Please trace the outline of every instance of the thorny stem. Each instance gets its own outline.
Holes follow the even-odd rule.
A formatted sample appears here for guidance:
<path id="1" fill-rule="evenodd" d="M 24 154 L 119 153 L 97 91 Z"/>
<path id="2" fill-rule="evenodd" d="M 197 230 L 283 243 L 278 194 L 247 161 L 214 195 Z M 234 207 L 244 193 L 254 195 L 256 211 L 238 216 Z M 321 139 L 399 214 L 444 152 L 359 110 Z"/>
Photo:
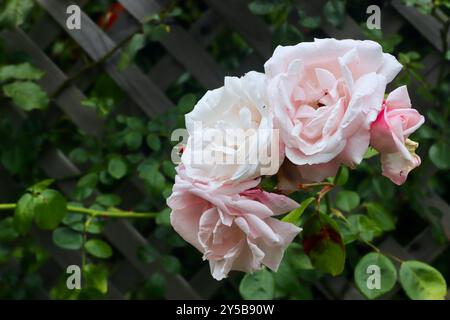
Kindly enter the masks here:
<path id="1" fill-rule="evenodd" d="M 89 216 L 94 217 L 122 218 L 128 218 L 151 219 L 156 217 L 159 213 L 144 213 L 140 212 L 124 211 L 118 209 L 110 210 L 112 209 L 104 210 L 97 210 L 80 207 L 72 206 L 68 205 L 67 208 L 68 211 L 71 212 L 89 215 Z M 18 204 L 0 204 L 0 211 L 8 211 L 15 210 Z"/>
<path id="2" fill-rule="evenodd" d="M 385 252 L 384 252 L 376 246 L 370 242 L 365 240 L 359 239 L 360 241 L 364 243 L 371 248 L 376 252 L 390 257 L 394 260 L 400 263 L 401 263 L 405 262 L 400 258 L 392 254 Z"/>
<path id="3" fill-rule="evenodd" d="M 83 274 L 85 269 L 86 263 L 86 254 L 85 245 L 87 241 L 87 231 L 90 224 L 92 220 L 95 216 L 89 216 L 86 220 L 83 227 L 83 237 L 81 250 L 82 268 L 82 269 Z"/>
<path id="4" fill-rule="evenodd" d="M 0 204 L 0 211 L 13 210 L 15 210 L 16 206 L 16 204 Z"/>

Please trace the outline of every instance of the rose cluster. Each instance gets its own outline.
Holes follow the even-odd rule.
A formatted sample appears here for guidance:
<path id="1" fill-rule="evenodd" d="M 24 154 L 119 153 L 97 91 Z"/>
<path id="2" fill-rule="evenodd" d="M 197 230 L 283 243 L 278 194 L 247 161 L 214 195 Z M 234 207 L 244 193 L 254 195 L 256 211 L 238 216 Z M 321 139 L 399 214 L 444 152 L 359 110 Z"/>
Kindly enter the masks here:
<path id="1" fill-rule="evenodd" d="M 190 113 L 186 115 L 186 125 L 189 135 L 181 160 L 172 194 L 167 202 L 172 211 L 171 222 L 175 230 L 187 241 L 203 253 L 203 258 L 209 261 L 213 277 L 219 280 L 225 278 L 232 269 L 251 273 L 264 265 L 273 270 L 277 270 L 285 249 L 300 231 L 299 227 L 274 218 L 298 207 L 297 203 L 285 195 L 266 192 L 260 187 L 261 175 L 278 175 L 278 190 L 293 191 L 302 182 L 318 182 L 335 175 L 341 165 L 353 168 L 359 164 L 370 146 L 380 153 L 383 174 L 398 185 L 404 183 L 409 172 L 420 164 L 420 157 L 414 152 L 418 145 L 407 137 L 422 125 L 424 118 L 412 107 L 406 86 L 399 87 L 385 97 L 386 86 L 400 71 L 402 66 L 391 54 L 383 53 L 380 45 L 372 41 L 317 39 L 293 46 L 277 47 L 273 55 L 265 64 L 265 74 L 251 71 L 241 78 L 226 77 L 223 87 L 207 92 Z M 246 133 L 239 139 L 212 139 L 211 136 L 230 129 L 243 129 Z M 215 155 L 214 159 L 225 157 L 244 160 L 235 162 L 205 161 L 192 161 L 196 158 L 205 160 L 201 156 L 206 151 Z M 269 149 L 270 166 L 258 156 Z"/>

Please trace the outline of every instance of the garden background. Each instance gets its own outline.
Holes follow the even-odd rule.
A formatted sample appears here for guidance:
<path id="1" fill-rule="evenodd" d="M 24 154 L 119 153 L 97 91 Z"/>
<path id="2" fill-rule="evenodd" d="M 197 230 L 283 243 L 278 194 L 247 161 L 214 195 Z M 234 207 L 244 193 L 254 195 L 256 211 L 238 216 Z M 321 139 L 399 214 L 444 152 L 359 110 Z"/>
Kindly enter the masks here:
<path id="1" fill-rule="evenodd" d="M 376 249 L 403 260 L 420 260 L 433 266 L 450 282 L 450 212 L 448 191 L 450 160 L 448 127 L 450 110 L 449 50 L 450 2 L 446 0 L 401 0 L 385 1 L 345 0 L 311 1 L 279 0 L 170 0 L 95 0 L 4 0 L 0 4 L 0 203 L 26 202 L 36 193 L 47 192 L 55 213 L 68 202 L 73 210 L 60 221 L 36 221 L 38 225 L 14 220 L 14 210 L 0 206 L 0 299 L 153 299 L 239 299 L 243 298 L 294 299 L 359 299 L 364 297 L 355 287 L 354 270 L 358 261 L 372 249 L 360 241 L 376 244 Z M 170 195 L 175 173 L 170 153 L 177 142 L 170 142 L 172 130 L 184 127 L 184 117 L 207 90 L 222 86 L 224 76 L 241 75 L 250 70 L 261 70 L 277 45 L 287 45 L 324 37 L 376 40 L 383 46 L 384 51 L 394 54 L 405 67 L 392 86 L 407 84 L 414 105 L 426 118 L 426 124 L 413 136 L 420 144 L 421 167 L 412 172 L 405 185 L 398 187 L 380 175 L 379 159 L 376 155 L 367 159 L 355 170 L 344 169 L 330 198 L 338 221 L 341 214 L 351 221 L 351 228 L 342 228 L 347 254 L 346 268 L 341 275 L 333 277 L 314 269 L 298 241 L 288 251 L 278 273 L 265 271 L 243 280 L 243 273 L 235 273 L 220 283 L 213 279 L 200 253 L 181 239 L 170 226 L 166 198 Z M 68 290 L 66 286 L 68 265 L 83 265 L 83 290 Z M 126 218 L 127 210 L 156 213 L 154 219 L 117 219 L 94 214 L 117 206 L 113 212 Z M 68 30 L 66 9 L 71 3 L 82 7 L 81 30 Z M 367 30 L 368 5 L 378 5 L 381 9 L 381 30 Z M 381 298 L 407 299 L 405 292 L 397 285 Z M 294 196 L 300 201 L 308 197 L 307 193 L 299 192 Z M 82 205 L 90 210 L 87 215 L 78 214 Z"/>

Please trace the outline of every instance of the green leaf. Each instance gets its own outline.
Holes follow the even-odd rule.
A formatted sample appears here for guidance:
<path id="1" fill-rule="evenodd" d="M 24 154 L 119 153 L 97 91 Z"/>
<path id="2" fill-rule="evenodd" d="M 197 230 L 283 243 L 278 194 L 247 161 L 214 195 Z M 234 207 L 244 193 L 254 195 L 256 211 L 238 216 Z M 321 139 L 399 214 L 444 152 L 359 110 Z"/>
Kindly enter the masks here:
<path id="1" fill-rule="evenodd" d="M 96 201 L 97 203 L 106 207 L 113 207 L 117 206 L 121 203 L 121 199 L 120 196 L 113 194 L 105 194 L 97 196 Z"/>
<path id="2" fill-rule="evenodd" d="M 287 222 L 297 224 L 300 222 L 300 218 L 306 209 L 315 199 L 314 197 L 309 197 L 311 198 L 308 198 L 303 201 L 302 202 L 299 207 L 293 210 L 286 215 L 282 220 L 283 222 Z"/>
<path id="3" fill-rule="evenodd" d="M 303 233 L 303 244 L 304 250 L 311 260 L 312 265 L 317 269 L 325 273 L 328 273 L 334 276 L 340 274 L 344 270 L 346 253 L 342 237 L 335 221 L 328 216 L 322 213 L 318 213 L 311 216 L 305 223 Z"/>
<path id="4" fill-rule="evenodd" d="M 145 24 L 144 27 L 144 33 L 147 38 L 151 41 L 155 42 L 159 41 L 166 35 L 170 32 L 170 26 L 166 24 L 160 23 L 156 25 L 154 24 Z"/>
<path id="5" fill-rule="evenodd" d="M 38 226 L 42 229 L 51 230 L 56 228 L 62 221 L 67 213 L 67 202 L 64 196 L 59 192 L 55 190 L 49 189 L 45 189 L 40 195 L 36 197 L 35 204 L 35 221 Z"/>
<path id="6" fill-rule="evenodd" d="M 89 155 L 86 149 L 80 148 L 76 148 L 72 150 L 69 155 L 69 158 L 75 162 L 80 163 L 84 163 L 89 159 Z"/>
<path id="7" fill-rule="evenodd" d="M 104 223 L 105 222 L 94 219 L 92 220 L 91 220 L 89 224 L 85 228 L 85 223 L 82 221 L 65 224 L 73 230 L 82 233 L 86 231 L 87 233 L 94 234 L 101 234 L 103 230 L 104 224 Z"/>
<path id="8" fill-rule="evenodd" d="M 0 82 L 11 80 L 40 80 L 45 73 L 28 63 L 21 63 L 23 64 L 12 65 L 8 65 L 0 67 Z"/>
<path id="9" fill-rule="evenodd" d="M 170 178 L 174 179 L 176 175 L 175 165 L 170 161 L 168 160 L 164 160 L 162 164 L 162 170 L 165 175 Z"/>
<path id="10" fill-rule="evenodd" d="M 320 27 L 321 23 L 321 17 L 319 16 L 315 17 L 311 16 L 308 16 L 303 10 L 299 9 L 296 11 L 298 12 L 299 20 L 299 24 L 304 27 L 310 29 L 316 29 Z"/>
<path id="11" fill-rule="evenodd" d="M 182 96 L 180 100 L 178 101 L 177 108 L 180 113 L 184 114 L 190 112 L 196 104 L 197 100 L 196 96 L 193 94 L 187 94 L 183 96 Z"/>
<path id="12" fill-rule="evenodd" d="M 382 234 L 382 230 L 374 220 L 369 217 L 365 215 L 359 214 L 355 214 L 348 217 L 348 221 L 353 234 L 354 234 L 359 238 L 366 241 L 372 241 L 374 237 L 378 236 Z"/>
<path id="13" fill-rule="evenodd" d="M 277 5 L 275 2 L 269 1 L 259 0 L 255 0 L 257 1 L 252 1 L 248 6 L 249 9 L 253 14 L 258 15 L 266 15 L 271 13 L 277 9 Z"/>
<path id="14" fill-rule="evenodd" d="M 346 11 L 345 13 L 345 11 L 346 1 L 342 0 L 328 0 L 323 9 L 323 14 L 326 19 L 332 26 L 340 28 L 343 24 L 345 20 Z"/>
<path id="15" fill-rule="evenodd" d="M 349 176 L 349 170 L 347 167 L 343 166 L 342 166 L 340 174 L 336 182 L 334 183 L 338 186 L 344 186 L 348 180 Z"/>
<path id="16" fill-rule="evenodd" d="M 159 138 L 156 134 L 149 134 L 146 139 L 147 145 L 154 151 L 159 151 L 161 148 L 161 142 Z"/>
<path id="17" fill-rule="evenodd" d="M 159 256 L 158 252 L 157 251 L 153 246 L 150 245 L 140 246 L 137 252 L 138 257 L 142 262 L 147 263 L 152 263 L 156 261 Z"/>
<path id="18" fill-rule="evenodd" d="M 360 202 L 360 198 L 358 194 L 356 192 L 352 191 L 340 191 L 336 196 L 336 204 L 338 208 L 344 211 L 348 212 L 354 209 L 358 206 Z"/>
<path id="19" fill-rule="evenodd" d="M 406 261 L 401 264 L 399 276 L 400 276 L 400 282 L 403 288 L 410 299 L 417 300 L 443 300 L 447 293 L 447 286 L 444 278 L 439 271 L 431 266 L 419 261 Z"/>
<path id="20" fill-rule="evenodd" d="M 109 161 L 108 166 L 108 171 L 110 175 L 114 178 L 118 180 L 125 176 L 127 172 L 127 166 L 125 162 L 122 158 L 117 156 L 118 157 L 114 157 Z"/>
<path id="21" fill-rule="evenodd" d="M 379 253 L 370 253 L 361 258 L 356 266 L 354 272 L 354 278 L 356 286 L 361 292 L 365 296 L 369 299 L 375 299 L 388 292 L 393 288 L 397 280 L 397 272 L 393 263 L 385 256 Z"/>
<path id="22" fill-rule="evenodd" d="M 15 229 L 22 235 L 25 235 L 30 230 L 34 216 L 34 205 L 35 205 L 33 196 L 31 194 L 27 193 L 20 198 L 15 209 L 14 222 Z"/>
<path id="23" fill-rule="evenodd" d="M 449 145 L 446 141 L 443 141 L 433 144 L 429 150 L 429 156 L 434 165 L 439 169 L 444 170 L 446 170 L 450 168 L 450 150 Z"/>
<path id="24" fill-rule="evenodd" d="M 450 50 L 448 50 L 445 54 L 445 58 L 446 60 L 450 61 Z"/>
<path id="25" fill-rule="evenodd" d="M 130 150 L 136 150 L 141 146 L 143 138 L 142 134 L 138 132 L 132 131 L 125 135 L 125 142 Z"/>
<path id="26" fill-rule="evenodd" d="M 118 67 L 119 70 L 122 71 L 126 69 L 133 61 L 139 51 L 145 46 L 146 38 L 144 34 L 135 34 L 131 39 L 127 45 L 123 50 L 119 60 Z"/>
<path id="27" fill-rule="evenodd" d="M 170 217 L 171 210 L 168 208 L 166 208 L 157 215 L 155 221 L 158 225 L 162 225 L 171 226 Z"/>
<path id="28" fill-rule="evenodd" d="M 32 10 L 34 6 L 34 0 L 7 0 L 5 7 L 0 8 L 2 11 L 0 15 L 0 25 L 10 27 L 18 27 L 24 23 L 28 15 Z"/>
<path id="29" fill-rule="evenodd" d="M 27 189 L 31 192 L 31 193 L 36 194 L 42 193 L 44 191 L 51 185 L 55 182 L 54 181 L 53 179 L 47 179 L 42 181 L 41 181 Z"/>
<path id="30" fill-rule="evenodd" d="M 105 294 L 108 292 L 108 270 L 106 266 L 100 265 L 86 264 L 83 269 L 84 283 L 84 288 L 94 289 L 99 291 L 100 293 Z"/>
<path id="31" fill-rule="evenodd" d="M 106 259 L 112 256 L 112 249 L 110 245 L 104 241 L 99 239 L 92 239 L 88 241 L 87 241 L 84 246 L 87 252 L 94 256 L 98 258 Z"/>
<path id="32" fill-rule="evenodd" d="M 81 178 L 78 182 L 76 187 L 75 194 L 77 199 L 84 199 L 92 195 L 97 185 L 98 181 L 98 174 L 93 172 L 86 175 Z"/>
<path id="33" fill-rule="evenodd" d="M 173 256 L 163 256 L 161 262 L 163 266 L 165 271 L 171 274 L 175 274 L 180 273 L 181 269 L 181 265 L 178 259 L 179 258 L 177 258 Z"/>
<path id="34" fill-rule="evenodd" d="M 363 158 L 365 159 L 369 159 L 379 154 L 379 152 L 375 149 L 371 147 L 369 147 L 366 152 Z"/>
<path id="35" fill-rule="evenodd" d="M 49 100 L 47 94 L 42 90 L 40 86 L 32 82 L 26 82 L 19 81 L 3 86 L 3 91 L 4 95 L 12 99 L 13 102 L 19 107 L 26 111 L 30 111 L 36 109 L 44 109 L 48 106 Z"/>
<path id="36" fill-rule="evenodd" d="M 153 298 L 159 298 L 159 299 L 163 298 L 166 291 L 166 279 L 163 274 L 162 274 L 158 272 L 153 274 L 152 275 L 149 279 L 145 281 L 145 285 L 144 283 L 145 288 L 151 296 Z"/>
<path id="37" fill-rule="evenodd" d="M 53 241 L 58 247 L 69 250 L 77 250 L 81 248 L 82 247 L 83 239 L 82 235 L 78 232 L 76 232 L 70 229 L 65 227 L 54 229 L 52 239 L 53 237 Z"/>
<path id="38" fill-rule="evenodd" d="M 270 300 L 274 298 L 275 288 L 275 282 L 272 273 L 265 269 L 263 269 L 257 272 L 246 274 L 241 281 L 239 288 L 240 293 L 242 297 L 246 300 Z"/>
<path id="39" fill-rule="evenodd" d="M 14 217 L 8 217 L 1 220 L 0 221 L 0 243 L 6 243 L 15 240 L 19 235 L 14 226 Z"/>
<path id="40" fill-rule="evenodd" d="M 159 165 L 156 161 L 152 160 L 147 160 L 143 162 L 138 166 L 139 175 L 149 186 L 149 187 L 159 192 L 163 190 L 165 186 L 165 178 L 159 171 Z"/>
<path id="41" fill-rule="evenodd" d="M 390 231 L 395 230 L 395 220 L 391 214 L 380 204 L 376 203 L 366 203 L 366 207 L 368 212 L 368 216 L 384 231 Z"/>

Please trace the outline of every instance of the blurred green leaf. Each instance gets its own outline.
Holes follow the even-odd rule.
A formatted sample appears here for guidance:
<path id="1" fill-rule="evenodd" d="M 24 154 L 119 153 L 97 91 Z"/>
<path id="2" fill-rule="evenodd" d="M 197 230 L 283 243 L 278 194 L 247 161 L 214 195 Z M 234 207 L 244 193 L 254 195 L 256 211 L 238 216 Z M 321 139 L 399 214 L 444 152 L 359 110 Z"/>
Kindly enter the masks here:
<path id="1" fill-rule="evenodd" d="M 22 25 L 25 21 L 27 17 L 32 10 L 34 6 L 34 0 L 6 0 L 4 4 L 0 9 L 1 13 L 0 14 L 0 26 L 14 27 L 18 27 Z"/>
<path id="2" fill-rule="evenodd" d="M 166 208 L 157 215 L 155 220 L 157 224 L 162 225 L 171 226 L 170 217 L 171 210 L 168 208 Z"/>
<path id="3" fill-rule="evenodd" d="M 345 9 L 346 5 L 346 1 L 344 0 L 328 0 L 324 7 L 323 8 L 323 14 L 326 20 L 333 26 L 339 28 L 344 24 L 345 20 L 346 13 Z"/>
<path id="4" fill-rule="evenodd" d="M 14 221 L 14 225 L 16 229 L 19 233 L 23 235 L 27 233 L 30 229 L 34 218 L 34 208 L 35 204 L 33 196 L 31 194 L 27 193 L 20 198 L 18 202 L 15 210 Z"/>
<path id="5" fill-rule="evenodd" d="M 293 210 L 286 215 L 282 220 L 284 222 L 294 223 L 294 224 L 298 225 L 300 221 L 300 219 L 303 213 L 306 209 L 315 199 L 314 197 L 309 197 L 311 198 L 308 198 L 303 201 L 302 202 L 299 207 Z"/>
<path id="6" fill-rule="evenodd" d="M 97 196 L 96 201 L 98 203 L 106 207 L 113 207 L 117 206 L 121 203 L 121 199 L 120 196 L 113 194 L 105 194 Z"/>
<path id="7" fill-rule="evenodd" d="M 381 204 L 375 203 L 366 203 L 365 205 L 367 209 L 368 214 L 371 219 L 376 222 L 377 225 L 384 231 L 390 231 L 395 230 L 395 221 L 393 217 Z"/>
<path id="8" fill-rule="evenodd" d="M 338 208 L 344 211 L 348 212 L 358 207 L 360 200 L 359 196 L 356 192 L 352 191 L 341 191 L 337 193 L 336 198 L 336 204 Z"/>
<path id="9" fill-rule="evenodd" d="M 112 249 L 110 245 L 104 241 L 99 239 L 91 239 L 86 242 L 84 246 L 87 252 L 94 256 L 98 258 L 105 259 L 106 259 L 112 256 Z"/>
<path id="10" fill-rule="evenodd" d="M 239 289 L 241 296 L 246 300 L 270 300 L 274 298 L 275 288 L 275 282 L 272 273 L 265 269 L 252 273 L 249 273 L 245 275 L 240 284 Z"/>
<path id="11" fill-rule="evenodd" d="M 3 86 L 3 91 L 4 95 L 12 99 L 15 105 L 26 111 L 30 111 L 36 109 L 43 109 L 47 108 L 49 101 L 46 93 L 42 90 L 40 86 L 32 82 L 17 81 Z"/>
<path id="12" fill-rule="evenodd" d="M 195 95 L 193 94 L 187 94 L 183 96 L 182 97 L 178 102 L 177 107 L 177 108 L 180 113 L 185 114 L 191 111 L 195 105 L 197 101 L 197 99 Z"/>
<path id="13" fill-rule="evenodd" d="M 54 243 L 59 247 L 64 249 L 71 250 L 77 250 L 81 248 L 82 247 L 83 239 L 82 235 L 78 232 L 76 232 L 70 229 L 65 227 L 54 229 L 52 238 Z"/>
<path id="14" fill-rule="evenodd" d="M 349 176 L 349 170 L 347 167 L 343 166 L 342 166 L 340 174 L 336 182 L 334 183 L 338 186 L 343 186 L 347 183 Z"/>
<path id="15" fill-rule="evenodd" d="M 318 213 L 311 216 L 305 223 L 303 233 L 303 245 L 305 252 L 309 257 L 313 266 L 317 269 L 325 273 L 328 273 L 335 276 L 343 272 L 345 264 L 346 253 L 341 234 L 335 221 L 328 216 L 322 213 Z"/>
<path id="16" fill-rule="evenodd" d="M 356 235 L 359 238 L 366 241 L 372 241 L 374 237 L 376 237 L 382 234 L 382 230 L 374 220 L 369 217 L 365 215 L 359 214 L 353 214 L 348 219 L 352 233 Z"/>
<path id="17" fill-rule="evenodd" d="M 118 69 L 121 71 L 125 70 L 133 61 L 138 52 L 145 46 L 146 38 L 144 34 L 138 34 L 134 35 L 123 50 L 120 57 L 118 65 Z"/>
<path id="18" fill-rule="evenodd" d="M 108 270 L 106 266 L 101 265 L 87 264 L 83 269 L 84 283 L 84 287 L 87 288 L 98 290 L 100 293 L 105 294 L 108 292 Z"/>
<path id="19" fill-rule="evenodd" d="M 450 148 L 448 143 L 444 141 L 440 142 L 438 142 L 432 145 L 430 149 L 429 150 L 429 156 L 434 165 L 439 169 L 444 170 L 446 170 L 450 168 Z"/>
<path id="20" fill-rule="evenodd" d="M 361 292 L 365 296 L 369 299 L 375 299 L 388 292 L 393 288 L 397 280 L 397 272 L 393 263 L 385 256 L 379 253 L 369 253 L 360 259 L 354 271 L 354 278 L 356 286 Z M 375 273 L 379 270 L 379 274 Z"/>
<path id="21" fill-rule="evenodd" d="M 176 274 L 181 272 L 181 264 L 179 260 L 174 256 L 163 256 L 161 260 L 161 262 L 163 266 L 165 271 L 171 274 Z"/>
<path id="22" fill-rule="evenodd" d="M 126 134 L 125 138 L 125 142 L 130 150 L 136 150 L 142 145 L 143 137 L 141 133 L 137 132 L 130 132 Z"/>
<path id="23" fill-rule="evenodd" d="M 34 210 L 35 220 L 37 225 L 42 229 L 51 230 L 56 228 L 62 221 L 67 213 L 67 201 L 63 195 L 59 192 L 51 189 L 47 189 L 35 198 L 35 205 Z"/>
<path id="24" fill-rule="evenodd" d="M 443 300 L 447 293 L 447 286 L 444 278 L 438 270 L 431 266 L 419 261 L 406 261 L 401 264 L 400 271 L 400 282 L 403 288 L 410 299 L 417 300 Z"/>
<path id="25" fill-rule="evenodd" d="M 161 148 L 161 142 L 158 136 L 154 134 L 149 134 L 147 137 L 146 141 L 148 146 L 154 151 L 159 151 Z"/>
<path id="26" fill-rule="evenodd" d="M 28 63 L 21 63 L 23 64 L 12 65 L 0 66 L 0 82 L 11 80 L 40 80 L 45 73 Z"/>
<path id="27" fill-rule="evenodd" d="M 152 263 L 156 261 L 159 256 L 159 254 L 157 250 L 152 245 L 148 244 L 147 245 L 139 247 L 137 254 L 139 259 L 143 262 L 146 263 Z"/>
<path id="28" fill-rule="evenodd" d="M 277 3 L 273 1 L 267 0 L 256 0 L 249 3 L 248 7 L 251 12 L 256 15 L 266 15 L 271 13 L 277 9 Z"/>
<path id="29" fill-rule="evenodd" d="M 115 156 L 109 160 L 108 165 L 108 171 L 110 175 L 114 178 L 118 180 L 124 177 L 127 173 L 127 166 L 125 162 L 122 157 L 118 156 Z"/>

